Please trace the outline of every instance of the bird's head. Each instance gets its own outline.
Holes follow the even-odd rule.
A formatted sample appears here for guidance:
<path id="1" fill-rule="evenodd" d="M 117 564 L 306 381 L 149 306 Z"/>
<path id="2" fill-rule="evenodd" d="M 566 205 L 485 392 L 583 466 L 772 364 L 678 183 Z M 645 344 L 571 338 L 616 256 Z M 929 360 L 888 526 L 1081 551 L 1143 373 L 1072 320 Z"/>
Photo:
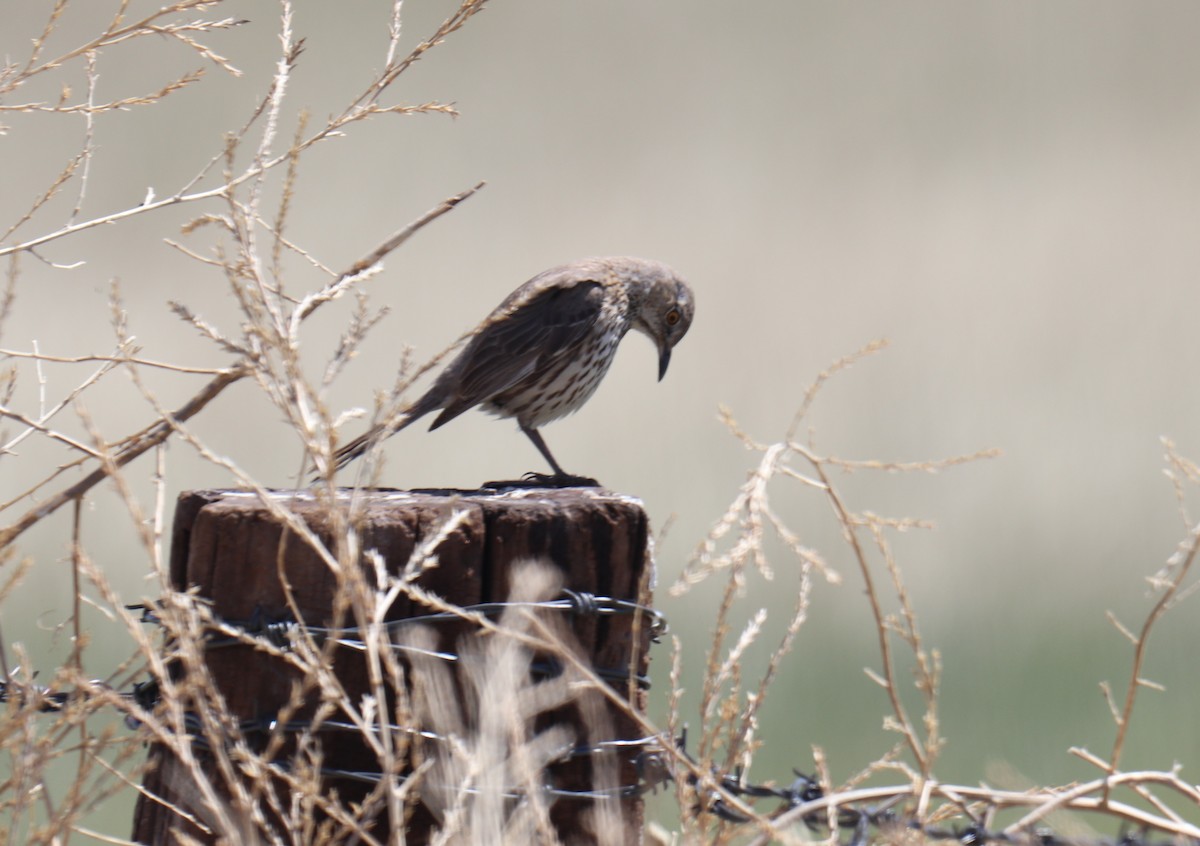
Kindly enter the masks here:
<path id="1" fill-rule="evenodd" d="M 691 325 L 694 314 L 694 296 L 689 286 L 670 268 L 658 262 L 642 261 L 637 272 L 641 282 L 641 296 L 637 298 L 632 327 L 650 337 L 657 347 L 659 358 L 659 379 L 663 379 L 669 363 L 673 347 L 684 337 Z"/>

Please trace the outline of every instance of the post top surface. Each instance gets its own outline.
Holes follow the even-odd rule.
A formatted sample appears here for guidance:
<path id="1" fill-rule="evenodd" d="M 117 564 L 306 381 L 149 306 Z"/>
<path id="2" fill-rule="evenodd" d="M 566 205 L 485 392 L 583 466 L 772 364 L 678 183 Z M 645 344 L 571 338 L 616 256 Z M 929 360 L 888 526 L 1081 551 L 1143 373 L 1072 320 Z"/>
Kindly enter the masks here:
<path id="1" fill-rule="evenodd" d="M 601 488 L 572 487 L 562 488 L 529 487 L 525 488 L 484 488 L 472 490 L 423 488 L 407 490 L 387 488 L 337 488 L 333 504 L 342 507 L 354 505 L 373 508 L 413 504 L 428 505 L 458 502 L 493 505 L 512 504 L 535 504 L 553 507 L 622 504 L 642 509 L 645 505 L 639 498 Z M 250 507 L 261 502 L 259 497 L 264 494 L 276 502 L 309 507 L 328 502 L 326 490 L 317 488 L 287 489 L 268 489 L 261 494 L 254 490 L 237 488 L 185 490 L 179 494 L 180 501 L 193 498 L 230 505 L 243 504 Z"/>

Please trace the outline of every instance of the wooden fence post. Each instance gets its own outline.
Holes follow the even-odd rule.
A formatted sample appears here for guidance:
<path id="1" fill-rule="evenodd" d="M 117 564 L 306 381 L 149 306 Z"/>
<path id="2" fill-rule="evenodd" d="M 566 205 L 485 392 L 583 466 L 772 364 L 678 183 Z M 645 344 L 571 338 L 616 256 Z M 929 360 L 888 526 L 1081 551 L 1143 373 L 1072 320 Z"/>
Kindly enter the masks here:
<path id="1" fill-rule="evenodd" d="M 272 492 L 274 504 L 289 511 L 332 549 L 337 531 L 336 509 L 349 510 L 364 550 L 377 550 L 390 574 L 402 571 L 415 550 L 455 512 L 455 527 L 437 545 L 438 565 L 422 571 L 415 584 L 459 607 L 508 599 L 515 566 L 528 559 L 544 560 L 560 572 L 563 587 L 579 593 L 647 603 L 648 529 L 647 517 L 638 500 L 594 488 L 461 491 L 340 490 L 337 503 L 322 502 L 310 491 Z M 328 626 L 335 612 L 338 578 L 329 566 L 252 492 L 219 490 L 185 492 L 178 498 L 169 564 L 175 590 L 193 590 L 218 619 L 246 624 L 292 619 L 295 609 L 309 626 Z M 283 659 L 247 644 L 227 644 L 204 652 L 204 664 L 236 720 L 267 723 L 296 696 L 298 672 Z M 162 745 L 151 745 L 155 768 L 147 774 L 135 814 L 134 839 L 142 844 L 174 844 L 176 829 L 209 844 L 218 841 L 172 809 L 177 808 L 203 821 L 213 817 L 189 770 Z M 628 682 L 629 674 L 646 675 L 651 621 L 639 614 L 564 616 L 586 662 L 612 680 L 611 687 L 638 711 L 644 710 L 644 688 Z M 324 767 L 344 772 L 379 770 L 378 757 L 352 732 L 321 734 Z M 560 839 L 569 842 L 592 842 L 589 799 L 559 799 L 552 804 L 551 819 Z M 371 690 L 361 654 L 339 646 L 332 667 L 353 702 Z M 552 766 L 548 773 L 556 785 L 585 790 L 590 786 L 591 763 L 586 756 Z M 636 795 L 620 799 L 622 833 L 613 842 L 640 843 L 643 805 Z M 347 806 L 367 795 L 374 785 L 343 778 L 326 778 L 321 784 Z M 436 818 L 419 803 L 412 803 L 405 843 L 424 843 Z M 611 702 L 603 703 L 617 741 L 641 737 L 639 726 Z M 452 650 L 473 624 L 459 621 L 438 627 L 440 650 Z M 634 785 L 638 778 L 635 747 L 617 754 L 620 785 Z M 402 596 L 388 609 L 388 621 L 429 614 L 429 609 Z M 382 808 L 372 821 L 371 836 L 388 843 L 388 813 Z M 570 725 L 584 745 L 579 716 L 560 709 L 547 718 Z M 309 690 L 291 719 L 309 718 L 319 696 Z M 208 779 L 221 792 L 230 788 L 215 770 Z M 285 759 L 290 749 L 283 743 L 276 754 Z"/>

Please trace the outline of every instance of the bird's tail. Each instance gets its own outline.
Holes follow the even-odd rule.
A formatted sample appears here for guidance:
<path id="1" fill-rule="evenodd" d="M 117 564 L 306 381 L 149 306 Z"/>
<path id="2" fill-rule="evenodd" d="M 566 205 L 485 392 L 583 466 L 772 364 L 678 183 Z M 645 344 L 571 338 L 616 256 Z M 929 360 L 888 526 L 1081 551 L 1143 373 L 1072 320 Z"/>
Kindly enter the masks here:
<path id="1" fill-rule="evenodd" d="M 339 449 L 334 454 L 334 469 L 339 470 L 362 455 L 376 444 L 402 429 L 415 420 L 416 416 L 410 413 L 405 413 L 389 424 L 377 424 Z"/>
<path id="2" fill-rule="evenodd" d="M 337 450 L 334 454 L 334 470 L 340 469 L 363 454 L 381 433 L 383 427 L 375 426 Z"/>
<path id="3" fill-rule="evenodd" d="M 338 449 L 333 456 L 333 471 L 339 470 L 365 453 L 376 445 L 430 412 L 440 407 L 439 395 L 433 391 L 429 391 L 416 402 L 390 420 L 373 425 L 370 429 Z M 314 478 L 319 478 L 324 472 L 318 472 Z"/>

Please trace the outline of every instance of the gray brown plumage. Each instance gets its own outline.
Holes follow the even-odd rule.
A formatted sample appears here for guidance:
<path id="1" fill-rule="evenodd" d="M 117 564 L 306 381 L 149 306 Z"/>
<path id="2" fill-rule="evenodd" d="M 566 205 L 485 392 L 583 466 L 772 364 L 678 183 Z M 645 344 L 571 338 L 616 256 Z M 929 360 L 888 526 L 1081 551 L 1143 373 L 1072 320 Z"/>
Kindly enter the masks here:
<path id="1" fill-rule="evenodd" d="M 592 396 L 613 360 L 618 344 L 631 328 L 644 333 L 657 345 L 660 380 L 666 371 L 673 348 L 691 327 L 695 304 L 690 288 L 671 268 L 659 262 L 628 257 L 588 258 L 549 269 L 527 281 L 506 298 L 476 330 L 465 347 L 437 378 L 432 387 L 392 423 L 378 424 L 337 451 L 335 458 L 338 469 L 353 460 L 379 441 L 435 410 L 441 410 L 429 428 L 436 429 L 476 405 L 497 416 L 513 418 L 550 464 L 556 477 L 569 478 L 553 457 L 537 429 L 580 408 Z"/>

